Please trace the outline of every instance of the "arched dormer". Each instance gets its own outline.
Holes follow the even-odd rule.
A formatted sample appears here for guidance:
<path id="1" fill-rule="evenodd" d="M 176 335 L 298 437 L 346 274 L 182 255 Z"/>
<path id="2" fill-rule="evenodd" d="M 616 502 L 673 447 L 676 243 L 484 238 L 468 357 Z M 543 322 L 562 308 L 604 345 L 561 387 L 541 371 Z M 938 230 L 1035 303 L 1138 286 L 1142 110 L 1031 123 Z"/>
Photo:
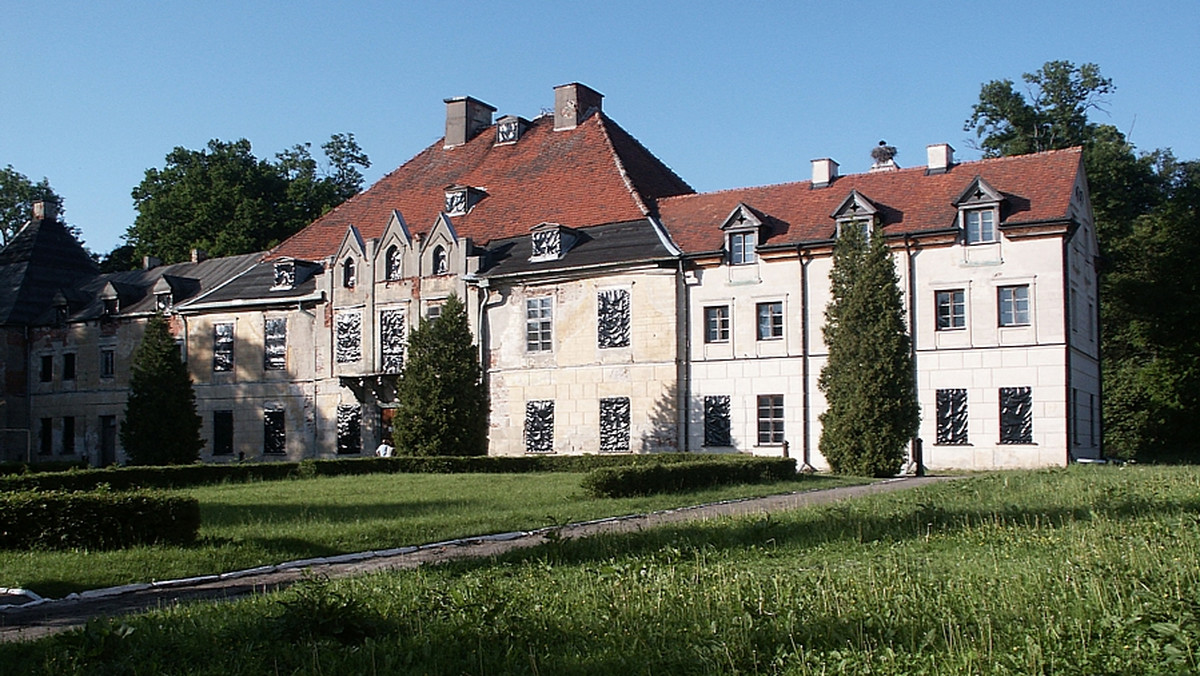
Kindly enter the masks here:
<path id="1" fill-rule="evenodd" d="M 458 247 L 462 244 L 450 218 L 445 214 L 440 214 L 422 243 L 421 254 L 421 263 L 422 275 L 431 276 L 447 275 L 459 271 L 460 264 L 456 263 Z"/>
<path id="2" fill-rule="evenodd" d="M 413 244 L 413 239 L 405 221 L 398 210 L 392 210 L 391 214 L 379 240 L 381 244 L 376 250 L 374 268 L 376 272 L 375 281 L 380 282 L 400 281 L 404 278 L 406 264 L 405 260 Z"/>
<path id="3" fill-rule="evenodd" d="M 968 186 L 953 203 L 958 210 L 958 226 L 962 234 L 962 243 L 969 245 L 989 244 L 999 241 L 1000 207 L 1004 199 L 1002 193 L 992 187 L 980 176 L 976 176 Z"/>
<path id="4" fill-rule="evenodd" d="M 365 260 L 366 256 L 366 247 L 363 239 L 356 225 L 349 225 L 337 254 L 339 278 L 340 286 L 345 289 L 353 289 L 357 286 L 361 272 L 360 266 L 369 262 Z"/>

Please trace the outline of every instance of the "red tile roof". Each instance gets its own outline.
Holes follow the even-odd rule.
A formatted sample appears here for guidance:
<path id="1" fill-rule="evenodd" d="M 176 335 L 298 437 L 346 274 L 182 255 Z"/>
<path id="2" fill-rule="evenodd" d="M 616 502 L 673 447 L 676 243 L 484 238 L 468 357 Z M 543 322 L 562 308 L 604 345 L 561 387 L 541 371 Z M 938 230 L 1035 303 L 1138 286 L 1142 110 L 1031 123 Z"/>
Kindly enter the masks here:
<path id="1" fill-rule="evenodd" d="M 354 224 L 367 240 L 381 235 L 394 209 L 400 212 L 413 234 L 428 232 L 444 205 L 444 189 L 452 184 L 483 189 L 487 194 L 465 215 L 450 217 L 458 234 L 483 245 L 492 240 L 524 234 L 541 222 L 554 222 L 577 228 L 644 218 L 658 198 L 694 192 L 691 188 L 635 139 L 601 113 L 592 115 L 573 130 L 553 131 L 553 116 L 535 118 L 516 144 L 495 145 L 495 127 L 487 128 L 465 144 L 446 150 L 441 139 L 397 169 L 276 247 L 268 256 L 317 260 L 335 254 L 349 225 Z"/>
<path id="2" fill-rule="evenodd" d="M 978 175 L 1006 196 L 1001 223 L 1039 222 L 1067 218 L 1075 180 L 1080 169 L 1081 150 L 1073 149 L 955 164 L 946 173 L 927 176 L 925 167 L 841 176 L 828 187 L 813 189 L 809 181 L 665 198 L 657 203 L 660 217 L 676 244 L 689 254 L 721 250 L 724 238 L 720 226 L 740 202 L 772 218 L 772 232 L 765 244 L 788 244 L 832 239 L 836 227 L 831 215 L 854 189 L 881 208 L 886 233 L 906 234 L 942 230 L 954 226 L 957 211 L 953 203 Z"/>

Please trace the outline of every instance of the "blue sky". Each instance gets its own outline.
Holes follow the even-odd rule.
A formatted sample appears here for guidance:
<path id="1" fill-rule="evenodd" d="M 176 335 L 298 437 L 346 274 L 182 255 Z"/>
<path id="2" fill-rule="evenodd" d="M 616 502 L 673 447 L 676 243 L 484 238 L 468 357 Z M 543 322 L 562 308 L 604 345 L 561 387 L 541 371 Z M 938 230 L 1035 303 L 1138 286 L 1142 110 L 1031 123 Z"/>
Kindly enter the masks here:
<path id="1" fill-rule="evenodd" d="M 1181 159 L 1200 159 L 1200 2 L 835 2 L 414 2 L 37 2 L 0 0 L 4 39 L 0 43 L 0 160 L 37 181 L 46 176 L 65 201 L 66 215 L 96 252 L 113 249 L 136 215 L 129 192 L 175 145 L 198 149 L 211 139 L 249 139 L 260 158 L 306 141 L 317 147 L 334 132 L 352 132 L 372 160 L 368 185 L 436 140 L 444 133 L 444 97 L 473 95 L 505 113 L 533 117 L 553 104 L 553 86 L 579 81 L 605 94 L 604 110 L 700 191 L 808 179 L 811 159 L 832 156 L 845 174 L 867 170 L 871 148 L 882 138 L 898 148 L 900 166 L 922 165 L 928 143 L 950 142 L 961 160 L 977 158 L 963 125 L 984 81 L 1019 77 L 1052 59 L 1097 63 L 1118 88 L 1097 118 L 1122 128 L 1141 151 L 1170 146 Z"/>

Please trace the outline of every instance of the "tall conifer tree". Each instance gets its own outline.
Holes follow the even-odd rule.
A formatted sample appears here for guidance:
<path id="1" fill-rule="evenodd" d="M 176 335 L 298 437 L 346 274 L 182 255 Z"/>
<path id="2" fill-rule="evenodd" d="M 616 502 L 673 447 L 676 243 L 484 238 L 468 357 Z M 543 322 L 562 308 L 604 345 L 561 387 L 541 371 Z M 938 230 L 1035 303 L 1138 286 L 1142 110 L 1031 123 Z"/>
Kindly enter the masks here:
<path id="1" fill-rule="evenodd" d="M 905 456 L 905 443 L 917 433 L 919 417 L 909 335 L 906 329 L 898 279 L 882 231 L 875 227 L 868 238 L 866 228 L 843 226 L 834 249 L 831 283 L 832 300 L 826 311 L 824 336 L 830 355 L 821 373 L 818 385 L 827 398 L 828 410 L 821 415 L 822 429 L 819 448 L 836 473 L 871 476 L 892 476 L 900 470 Z"/>
<path id="2" fill-rule="evenodd" d="M 477 350 L 473 344 L 464 305 L 456 296 L 451 296 L 442 307 L 440 315 L 432 320 L 424 320 L 410 333 L 407 355 L 397 390 L 397 408 L 393 425 L 394 443 L 399 454 L 426 455 L 485 455 L 487 446 L 487 397 Z"/>
<path id="3" fill-rule="evenodd" d="M 201 418 L 197 413 L 195 395 L 191 380 L 164 317 L 155 314 L 148 322 L 142 341 L 134 355 L 129 396 L 120 435 L 129 463 L 144 465 L 183 464 L 195 462 L 204 443 L 200 436 Z"/>

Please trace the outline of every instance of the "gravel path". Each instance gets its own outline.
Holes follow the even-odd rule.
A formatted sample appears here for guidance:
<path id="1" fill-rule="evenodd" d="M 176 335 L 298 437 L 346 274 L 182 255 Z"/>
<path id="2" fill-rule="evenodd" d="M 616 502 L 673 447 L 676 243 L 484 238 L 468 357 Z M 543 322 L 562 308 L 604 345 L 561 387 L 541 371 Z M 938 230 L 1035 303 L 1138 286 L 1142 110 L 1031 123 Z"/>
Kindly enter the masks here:
<path id="1" fill-rule="evenodd" d="M 48 600 L 17 606 L 0 606 L 0 642 L 32 640 L 85 625 L 88 619 L 110 617 L 199 600 L 227 600 L 288 587 L 308 573 L 336 578 L 383 570 L 412 569 L 421 565 L 465 558 L 481 558 L 542 544 L 553 531 L 555 537 L 578 538 L 600 533 L 630 532 L 659 525 L 725 516 L 784 511 L 807 505 L 828 503 L 866 495 L 912 488 L 952 477 L 910 477 L 859 485 L 696 506 L 632 516 L 616 517 L 539 530 L 477 537 L 410 547 L 299 561 L 224 574 L 95 590 L 54 600 Z"/>

